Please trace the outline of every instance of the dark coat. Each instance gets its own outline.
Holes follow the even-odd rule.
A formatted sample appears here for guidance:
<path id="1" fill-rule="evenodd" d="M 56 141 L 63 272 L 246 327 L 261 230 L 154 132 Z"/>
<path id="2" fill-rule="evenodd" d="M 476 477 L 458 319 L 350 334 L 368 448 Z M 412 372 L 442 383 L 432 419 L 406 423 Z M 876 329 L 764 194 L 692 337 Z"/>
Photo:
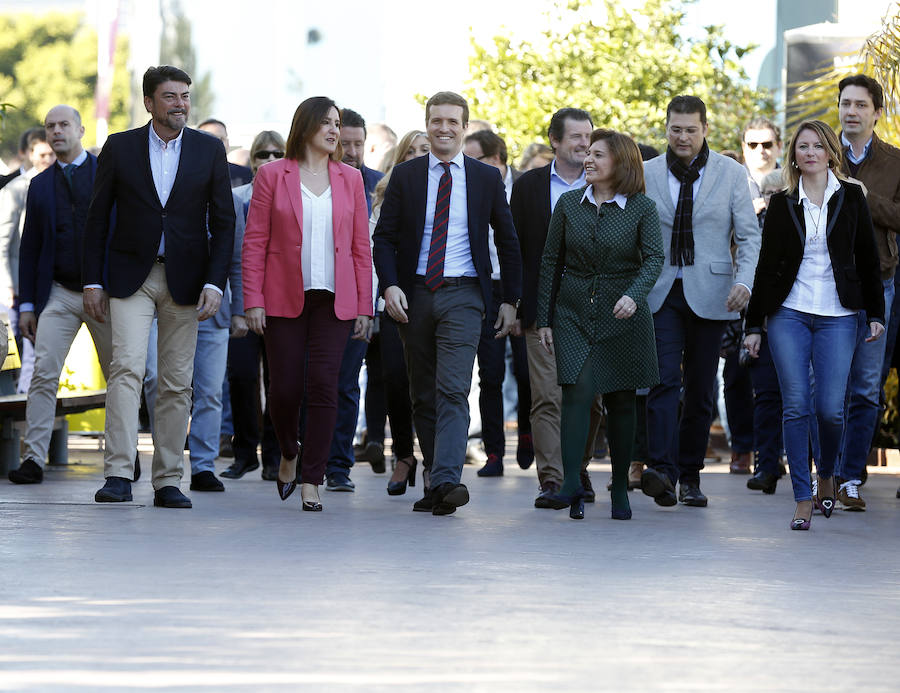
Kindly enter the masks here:
<path id="1" fill-rule="evenodd" d="M 860 185 L 841 181 L 841 188 L 829 199 L 826 235 L 837 293 L 842 305 L 849 310 L 865 310 L 869 321 L 884 322 L 884 300 L 879 261 L 869 209 Z M 748 333 L 760 332 L 765 318 L 778 310 L 787 298 L 795 282 L 803 257 L 806 239 L 804 210 L 798 192 L 780 192 L 773 195 L 768 206 L 762 237 L 762 244 L 754 282 L 754 290 L 747 310 L 746 325 Z"/>
<path id="2" fill-rule="evenodd" d="M 537 293 L 541 262 L 551 217 L 550 180 L 551 164 L 522 173 L 514 182 L 510 203 L 513 220 L 518 236 L 522 259 L 523 291 L 519 314 L 523 327 L 530 327 L 535 324 L 537 313 Z"/>
<path id="3" fill-rule="evenodd" d="M 425 223 L 429 156 L 423 156 L 400 164 L 393 169 L 375 231 L 373 257 L 381 290 L 396 285 L 405 293 L 407 300 L 411 301 Z M 490 306 L 492 298 L 492 268 L 488 244 L 490 227 L 494 228 L 494 239 L 501 267 L 502 301 L 514 305 L 521 296 L 521 259 L 515 230 L 506 197 L 505 188 L 498 169 L 466 156 L 464 160 L 468 216 L 467 223 L 470 248 L 485 306 Z"/>
<path id="4" fill-rule="evenodd" d="M 85 233 L 83 269 L 84 284 L 102 284 L 111 297 L 124 298 L 133 295 L 147 278 L 155 261 L 161 237 L 165 233 L 166 277 L 169 291 L 177 305 L 196 304 L 205 283 L 212 284 L 223 290 L 232 258 L 235 215 L 225 151 L 221 141 L 195 130 L 184 128 L 178 171 L 165 208 L 160 203 L 150 169 L 148 124 L 143 127 L 111 135 L 101 151 Z M 116 204 L 117 220 L 114 230 L 109 223 L 109 213 Z M 103 268 L 108 245 L 108 260 L 105 273 Z"/>

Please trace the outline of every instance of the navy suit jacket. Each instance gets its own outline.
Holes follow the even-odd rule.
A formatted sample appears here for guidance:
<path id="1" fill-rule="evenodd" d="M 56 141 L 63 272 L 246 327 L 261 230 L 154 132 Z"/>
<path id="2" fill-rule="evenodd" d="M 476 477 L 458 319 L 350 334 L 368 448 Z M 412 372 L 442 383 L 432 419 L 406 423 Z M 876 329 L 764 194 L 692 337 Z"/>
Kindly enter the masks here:
<path id="1" fill-rule="evenodd" d="M 202 132 L 184 128 L 178 170 L 165 208 L 160 202 L 149 166 L 149 123 L 143 127 L 111 135 L 101 151 L 85 233 L 82 279 L 85 284 L 102 284 L 111 297 L 124 298 L 133 295 L 147 278 L 155 261 L 161 237 L 165 233 L 165 269 L 168 289 L 176 303 L 182 305 L 196 304 L 205 283 L 212 284 L 224 291 L 233 249 L 235 217 L 228 167 L 222 142 Z M 109 223 L 109 214 L 114 204 L 117 211 L 117 222 L 114 230 Z M 104 282 L 104 261 L 108 245 L 108 260 Z"/>
<path id="2" fill-rule="evenodd" d="M 47 304 L 54 277 L 54 264 L 57 232 L 55 173 L 57 166 L 54 164 L 33 178 L 30 184 L 26 199 L 25 218 L 19 252 L 19 285 L 18 300 L 19 304 L 30 303 L 34 305 L 35 314 L 39 314 Z M 97 167 L 97 158 L 88 152 L 87 158 L 83 165 L 87 167 L 92 183 L 96 175 Z"/>
<path id="3" fill-rule="evenodd" d="M 425 224 L 429 156 L 425 155 L 398 165 L 393 169 L 374 235 L 373 257 L 381 288 L 398 285 L 412 304 L 412 293 Z M 521 294 L 521 259 L 517 237 L 506 196 L 505 187 L 498 169 L 466 156 L 464 161 L 468 215 L 467 224 L 470 247 L 486 308 L 491 305 L 492 290 L 491 279 L 492 269 L 489 250 L 489 226 L 494 228 L 494 239 L 501 267 L 502 301 L 515 305 Z"/>

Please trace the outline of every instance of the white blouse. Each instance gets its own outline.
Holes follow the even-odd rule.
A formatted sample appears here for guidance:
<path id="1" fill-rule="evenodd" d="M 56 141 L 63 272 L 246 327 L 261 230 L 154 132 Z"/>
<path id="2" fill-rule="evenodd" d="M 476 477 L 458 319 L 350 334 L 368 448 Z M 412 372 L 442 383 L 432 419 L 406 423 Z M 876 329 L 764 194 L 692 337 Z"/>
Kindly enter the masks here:
<path id="1" fill-rule="evenodd" d="M 304 290 L 322 289 L 334 292 L 334 246 L 331 186 L 318 197 L 310 192 L 301 181 L 302 205 L 302 233 L 301 262 Z"/>
<path id="2" fill-rule="evenodd" d="M 815 206 L 807 196 L 803 186 L 802 175 L 799 184 L 799 199 L 803 205 L 805 221 L 806 237 L 803 257 L 793 286 L 783 306 L 798 311 L 816 315 L 834 317 L 854 315 L 857 311 L 847 309 L 841 304 L 836 288 L 830 256 L 827 245 L 826 233 L 828 222 L 828 203 L 833 194 L 840 188 L 840 183 L 831 171 L 829 171 L 822 207 Z M 794 233 L 793 228 L 784 231 Z"/>

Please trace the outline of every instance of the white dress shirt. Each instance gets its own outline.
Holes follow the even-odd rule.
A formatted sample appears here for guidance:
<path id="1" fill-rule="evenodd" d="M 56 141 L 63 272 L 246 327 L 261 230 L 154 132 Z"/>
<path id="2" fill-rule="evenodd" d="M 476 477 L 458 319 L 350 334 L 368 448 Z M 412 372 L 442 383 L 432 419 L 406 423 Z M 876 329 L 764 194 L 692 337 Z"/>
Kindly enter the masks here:
<path id="1" fill-rule="evenodd" d="M 806 237 L 803 257 L 793 286 L 782 306 L 809 314 L 833 317 L 852 315 L 858 311 L 849 310 L 841 304 L 836 288 L 826 235 L 828 220 L 828 202 L 832 195 L 840 189 L 840 182 L 829 169 L 827 183 L 821 208 L 813 204 L 809 199 L 804 189 L 802 175 L 799 184 L 799 197 L 804 210 Z M 784 229 L 785 233 L 793 233 L 793 229 Z"/>
<path id="2" fill-rule="evenodd" d="M 585 173 L 583 168 L 578 178 L 571 183 L 566 182 L 556 171 L 555 159 L 550 165 L 550 190 L 551 212 L 555 209 L 556 204 L 563 193 L 583 187 L 586 183 L 585 178 Z"/>
<path id="3" fill-rule="evenodd" d="M 447 238 L 443 271 L 443 277 L 458 277 L 462 276 L 477 277 L 469 241 L 466 178 L 463 153 L 461 151 L 449 162 L 452 181 Z M 434 154 L 429 153 L 425 220 L 422 240 L 416 274 L 426 276 L 439 182 L 444 170 L 439 159 Z"/>
<path id="4" fill-rule="evenodd" d="M 165 208 L 177 173 L 180 160 L 183 129 L 179 133 L 177 137 L 167 143 L 159 137 L 152 124 L 149 128 L 149 155 L 151 171 L 154 184 L 160 203 Z M 165 235 L 163 234 L 160 240 L 158 255 L 163 256 L 165 252 Z"/>
<path id="5" fill-rule="evenodd" d="M 323 289 L 334 293 L 334 247 L 332 201 L 332 190 L 330 186 L 319 196 L 314 195 L 301 181 L 302 205 L 302 221 L 301 262 L 304 290 Z"/>

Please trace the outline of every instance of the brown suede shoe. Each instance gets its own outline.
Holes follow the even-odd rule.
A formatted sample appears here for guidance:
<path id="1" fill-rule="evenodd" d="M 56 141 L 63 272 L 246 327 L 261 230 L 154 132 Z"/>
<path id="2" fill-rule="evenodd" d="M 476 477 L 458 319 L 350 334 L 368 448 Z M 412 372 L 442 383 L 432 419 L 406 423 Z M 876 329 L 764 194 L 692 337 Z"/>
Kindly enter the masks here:
<path id="1" fill-rule="evenodd" d="M 628 490 L 640 489 L 641 485 L 641 479 L 643 472 L 644 466 L 643 462 L 631 461 L 628 474 Z"/>
<path id="2" fill-rule="evenodd" d="M 740 453 L 732 452 L 729 470 L 731 474 L 752 474 L 752 457 L 751 453 Z"/>

